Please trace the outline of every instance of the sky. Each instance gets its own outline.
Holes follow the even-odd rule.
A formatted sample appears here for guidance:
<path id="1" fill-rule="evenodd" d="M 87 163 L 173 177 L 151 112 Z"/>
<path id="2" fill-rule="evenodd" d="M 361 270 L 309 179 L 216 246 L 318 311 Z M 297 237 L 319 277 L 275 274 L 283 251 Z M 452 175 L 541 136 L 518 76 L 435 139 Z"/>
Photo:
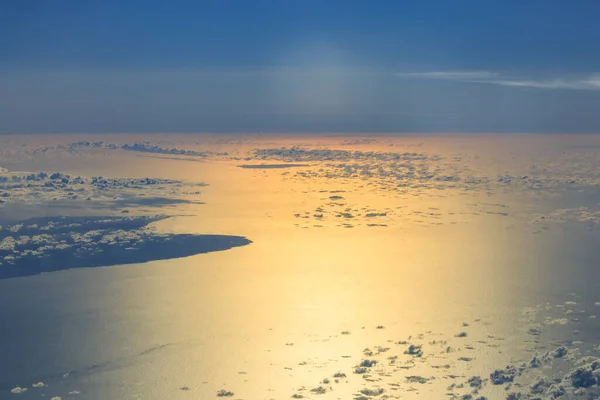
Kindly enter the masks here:
<path id="1" fill-rule="evenodd" d="M 600 133 L 600 2 L 593 0 L 537 0 L 373 1 L 283 0 L 261 1 L 87 1 L 5 0 L 0 3 L 0 133 L 199 132 L 559 132 Z"/>

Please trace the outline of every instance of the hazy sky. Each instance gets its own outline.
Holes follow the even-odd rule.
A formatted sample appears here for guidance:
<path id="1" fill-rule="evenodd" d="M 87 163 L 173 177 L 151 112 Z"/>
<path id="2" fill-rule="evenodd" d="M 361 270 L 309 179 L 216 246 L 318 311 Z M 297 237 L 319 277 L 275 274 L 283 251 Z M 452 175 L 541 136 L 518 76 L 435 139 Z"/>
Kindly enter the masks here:
<path id="1" fill-rule="evenodd" d="M 439 132 L 465 131 L 600 132 L 600 1 L 590 0 L 357 1 L 298 0 L 246 1 L 59 1 L 5 0 L 0 3 L 0 133 L 39 132 L 280 131 Z"/>

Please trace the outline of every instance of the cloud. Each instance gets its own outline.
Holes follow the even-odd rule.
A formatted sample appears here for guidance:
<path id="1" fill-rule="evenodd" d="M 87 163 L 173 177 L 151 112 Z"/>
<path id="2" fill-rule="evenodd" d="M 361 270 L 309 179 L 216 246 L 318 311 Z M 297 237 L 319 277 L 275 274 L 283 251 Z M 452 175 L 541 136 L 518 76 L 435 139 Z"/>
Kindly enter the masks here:
<path id="1" fill-rule="evenodd" d="M 520 87 L 526 87 L 542 89 L 563 89 L 586 90 L 600 90 L 600 77 L 596 76 L 587 78 L 570 80 L 564 79 L 540 80 L 490 80 L 472 81 L 470 82 L 483 83 L 487 83 L 505 86 Z"/>
<path id="2" fill-rule="evenodd" d="M 196 187 L 208 185 L 201 182 L 185 182 L 177 180 L 161 178 L 114 178 L 98 176 L 94 177 L 74 177 L 58 172 L 49 172 L 29 173 L 18 172 L 0 175 L 0 207 L 6 204 L 11 206 L 10 210 L 0 209 L 0 219 L 11 217 L 16 207 L 21 208 L 28 205 L 35 205 L 44 204 L 50 207 L 78 207 L 86 209 L 99 208 L 111 209 L 117 211 L 123 207 L 135 207 L 148 206 L 159 207 L 167 205 L 172 206 L 180 204 L 204 204 L 192 199 L 177 196 L 196 196 L 200 193 Z"/>
<path id="3" fill-rule="evenodd" d="M 436 72 L 418 72 L 402 73 L 398 73 L 397 76 L 408 78 L 438 79 L 459 80 L 464 80 L 466 81 L 484 79 L 491 79 L 497 76 L 497 74 L 492 72 L 484 71 L 440 71 Z"/>
<path id="4" fill-rule="evenodd" d="M 473 83 L 482 83 L 513 87 L 522 87 L 542 89 L 561 89 L 584 90 L 600 90 L 600 74 L 595 74 L 577 77 L 558 77 L 554 78 L 538 79 L 527 77 L 518 77 L 504 76 L 499 73 L 487 71 L 437 71 L 433 72 L 404 72 L 395 74 L 399 77 L 404 78 L 427 79 L 449 80 Z"/>
<path id="5" fill-rule="evenodd" d="M 97 267 L 138 263 L 184 257 L 215 251 L 223 251 L 236 247 L 248 245 L 251 241 L 242 236 L 214 235 L 175 234 L 161 233 L 148 227 L 149 224 L 165 219 L 164 215 L 155 216 L 119 217 L 50 217 L 30 219 L 7 227 L 0 232 L 0 279 L 20 277 L 74 268 Z"/>

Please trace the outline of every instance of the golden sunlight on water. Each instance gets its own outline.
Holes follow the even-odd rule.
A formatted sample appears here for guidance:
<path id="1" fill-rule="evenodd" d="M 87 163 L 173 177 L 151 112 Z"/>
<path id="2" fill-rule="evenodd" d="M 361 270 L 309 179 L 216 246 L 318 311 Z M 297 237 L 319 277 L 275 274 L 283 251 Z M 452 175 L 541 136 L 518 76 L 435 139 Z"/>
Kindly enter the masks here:
<path id="1" fill-rule="evenodd" d="M 49 151 L 31 158 L 6 156 L 3 166 L 12 171 L 60 171 L 74 176 L 149 177 L 209 184 L 195 189 L 163 183 L 152 196 L 175 196 L 189 201 L 155 206 L 149 202 L 109 211 L 118 214 L 125 208 L 130 216 L 161 212 L 172 217 L 151 223 L 160 233 L 242 235 L 253 242 L 245 246 L 188 257 L 100 268 L 76 269 L 2 281 L 2 301 L 16 295 L 24 299 L 18 310 L 5 310 L 6 317 L 31 316 L 12 327 L 14 333 L 43 328 L 48 332 L 45 341 L 17 344 L 14 351 L 27 361 L 16 370 L 29 370 L 28 380 L 47 380 L 48 394 L 81 391 L 82 398 L 214 398 L 217 394 L 238 399 L 317 398 L 439 398 L 480 390 L 492 399 L 507 391 L 503 385 L 469 386 L 466 382 L 472 375 L 488 379 L 493 370 L 528 360 L 535 351 L 552 350 L 552 345 L 531 334 L 532 321 L 523 309 L 564 303 L 574 297 L 592 313 L 594 304 L 585 285 L 568 279 L 571 273 L 586 273 L 583 249 L 592 234 L 576 227 L 567 232 L 549 224 L 567 192 L 561 185 L 570 180 L 577 180 L 576 195 L 600 179 L 591 167 L 598 159 L 594 152 L 571 153 L 574 139 L 560 137 L 423 137 L 358 139 L 354 138 L 233 138 L 177 136 L 169 146 L 199 149 L 220 154 L 201 158 L 94 148 L 59 149 L 60 157 Z M 369 154 L 364 156 L 263 153 L 254 150 L 294 147 L 311 150 L 334 149 Z M 154 141 L 154 137 L 101 137 L 107 143 Z M 87 203 L 67 203 L 82 214 L 97 215 L 100 209 L 91 206 Z M 4 368 L 7 386 L 28 384 Z M 42 215 L 62 214 L 65 209 L 44 206 Z M 64 137 L 54 137 L 48 144 L 66 142 Z M 365 360 L 377 361 L 370 366 L 360 366 Z M 585 136 L 577 138 L 583 144 L 592 139 Z M 561 330 L 554 340 L 566 340 Z M 27 297 L 37 291 L 41 297 Z"/>

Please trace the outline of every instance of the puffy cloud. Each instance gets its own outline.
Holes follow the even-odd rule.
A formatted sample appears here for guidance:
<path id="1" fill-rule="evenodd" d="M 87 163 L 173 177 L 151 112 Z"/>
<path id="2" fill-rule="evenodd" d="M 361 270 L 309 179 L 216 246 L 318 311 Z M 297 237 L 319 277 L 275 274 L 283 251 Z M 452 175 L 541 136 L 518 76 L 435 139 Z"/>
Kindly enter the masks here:
<path id="1" fill-rule="evenodd" d="M 556 319 L 549 318 L 544 321 L 544 324 L 549 325 L 564 325 L 568 324 L 569 320 L 566 318 L 554 318 Z"/>
<path id="2" fill-rule="evenodd" d="M 41 172 L 37 173 L 16 173 L 10 176 L 0 174 L 0 204 L 35 204 L 60 201 L 93 202 L 86 203 L 85 207 L 95 207 L 118 208 L 126 206 L 160 206 L 172 204 L 191 203 L 202 204 L 194 200 L 186 200 L 182 195 L 200 193 L 188 190 L 207 185 L 200 182 L 183 182 L 179 180 L 147 177 L 143 178 L 113 178 L 100 176 L 86 177 L 79 176 L 75 177 L 58 172 Z"/>
<path id="3" fill-rule="evenodd" d="M 83 217 L 41 218 L 11 225 L 0 233 L 0 279 L 23 276 L 72 268 L 103 266 L 146 262 L 151 260 L 183 257 L 207 252 L 223 250 L 252 243 L 247 239 L 237 236 L 218 235 L 164 234 L 149 228 L 148 224 L 167 218 L 163 215 L 151 216 L 103 217 Z M 43 230 L 43 234 L 36 233 Z"/>

